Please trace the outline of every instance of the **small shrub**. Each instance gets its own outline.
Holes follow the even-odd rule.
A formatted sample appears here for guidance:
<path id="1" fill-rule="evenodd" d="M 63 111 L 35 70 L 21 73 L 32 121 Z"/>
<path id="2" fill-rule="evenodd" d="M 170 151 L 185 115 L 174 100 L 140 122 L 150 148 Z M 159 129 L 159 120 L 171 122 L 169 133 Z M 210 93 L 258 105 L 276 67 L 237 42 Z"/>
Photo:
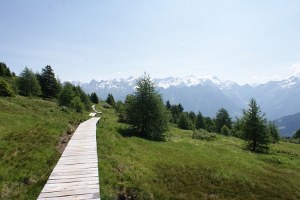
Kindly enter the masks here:
<path id="1" fill-rule="evenodd" d="M 226 136 L 230 136 L 230 132 L 229 128 L 225 125 L 221 128 L 221 134 Z"/>
<path id="2" fill-rule="evenodd" d="M 213 140 L 216 138 L 216 134 L 212 133 L 209 132 L 203 129 L 198 129 L 200 130 L 195 130 L 193 134 L 193 138 L 195 139 L 206 140 L 208 141 Z"/>
<path id="3" fill-rule="evenodd" d="M 0 80 L 0 96 L 7 97 L 13 96 L 14 95 L 12 91 L 6 81 L 2 80 Z"/>
<path id="4" fill-rule="evenodd" d="M 82 112 L 84 107 L 83 104 L 78 96 L 75 96 L 72 101 L 71 104 L 71 106 L 74 110 L 75 109 L 76 112 Z"/>
<path id="5" fill-rule="evenodd" d="M 106 104 L 103 105 L 103 107 L 107 109 L 112 108 L 112 106 L 106 103 Z"/>
<path id="6" fill-rule="evenodd" d="M 64 106 L 61 106 L 61 110 L 65 112 L 69 111 L 68 110 L 68 107 Z"/>

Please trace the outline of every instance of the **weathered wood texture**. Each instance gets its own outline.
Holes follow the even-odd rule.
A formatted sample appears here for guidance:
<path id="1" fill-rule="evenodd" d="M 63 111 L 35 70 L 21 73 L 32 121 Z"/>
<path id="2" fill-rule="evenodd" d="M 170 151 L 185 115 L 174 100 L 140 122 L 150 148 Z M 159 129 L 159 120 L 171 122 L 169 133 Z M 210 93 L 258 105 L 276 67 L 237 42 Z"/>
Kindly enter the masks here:
<path id="1" fill-rule="evenodd" d="M 94 117 L 82 123 L 81 123 L 73 135 L 62 155 L 39 196 L 37 200 L 48 200 L 52 199 L 59 200 L 66 200 L 96 199 L 100 199 L 98 169 L 97 145 L 96 142 L 96 125 L 100 118 Z"/>

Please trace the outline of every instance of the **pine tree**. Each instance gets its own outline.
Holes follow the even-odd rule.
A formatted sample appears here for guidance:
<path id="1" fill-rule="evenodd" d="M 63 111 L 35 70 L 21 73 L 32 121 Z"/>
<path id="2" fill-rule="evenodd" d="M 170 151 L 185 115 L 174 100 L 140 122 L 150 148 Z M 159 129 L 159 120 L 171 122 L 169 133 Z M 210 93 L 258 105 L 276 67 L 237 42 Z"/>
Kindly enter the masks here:
<path id="1" fill-rule="evenodd" d="M 90 98 L 91 102 L 92 102 L 96 104 L 100 103 L 99 102 L 99 99 L 96 93 L 93 92 L 93 94 L 92 92 Z"/>
<path id="2" fill-rule="evenodd" d="M 115 107 L 115 101 L 113 96 L 110 92 L 107 97 L 106 102 L 113 107 Z"/>
<path id="3" fill-rule="evenodd" d="M 29 68 L 25 67 L 25 69 L 21 72 L 20 77 L 18 81 L 19 89 L 21 95 L 28 96 L 36 96 L 41 94 L 41 88 L 35 74 Z"/>
<path id="4" fill-rule="evenodd" d="M 73 85 L 71 83 L 67 82 L 67 84 L 66 82 L 58 95 L 58 101 L 60 106 L 72 107 L 72 103 L 73 99 L 76 95 L 75 90 L 74 92 Z"/>
<path id="5" fill-rule="evenodd" d="M 274 143 L 275 143 L 279 142 L 280 138 L 279 131 L 277 127 L 274 122 L 272 122 L 270 121 L 267 128 L 268 133 L 271 138 L 271 142 Z"/>
<path id="6" fill-rule="evenodd" d="M 39 75 L 38 75 L 43 97 L 48 98 L 54 98 L 58 96 L 59 90 L 60 89 L 59 84 L 52 69 L 50 65 L 47 65 L 46 67 L 42 69 L 42 73 Z"/>
<path id="7" fill-rule="evenodd" d="M 195 128 L 198 129 L 206 129 L 205 122 L 204 118 L 203 117 L 201 112 L 198 112 L 197 117 L 196 115 L 196 119 Z"/>
<path id="8" fill-rule="evenodd" d="M 5 63 L 1 62 L 0 63 L 0 76 L 9 77 L 13 76 L 12 75 L 11 71 L 10 70 L 6 65 Z"/>
<path id="9" fill-rule="evenodd" d="M 188 115 L 188 113 L 184 112 L 185 113 L 181 113 L 178 121 L 178 127 L 181 129 L 187 130 L 191 130 L 192 128 L 192 123 Z"/>
<path id="10" fill-rule="evenodd" d="M 168 111 L 169 110 L 171 109 L 171 105 L 169 101 L 169 99 L 166 103 L 166 107 Z"/>
<path id="11" fill-rule="evenodd" d="M 270 142 L 269 135 L 267 131 L 265 114 L 263 114 L 256 102 L 252 97 L 248 106 L 249 106 L 247 110 L 243 110 L 243 124 L 244 138 L 247 142 L 247 145 L 248 149 L 254 152 L 265 152 L 269 150 L 269 146 L 268 146 Z"/>
<path id="12" fill-rule="evenodd" d="M 222 108 L 219 110 L 218 111 L 216 115 L 215 123 L 216 127 L 216 131 L 219 133 L 221 133 L 221 128 L 225 125 L 230 129 L 232 125 L 232 122 L 230 117 L 226 109 Z"/>
<path id="13" fill-rule="evenodd" d="M 127 122 L 133 125 L 140 135 L 144 137 L 153 139 L 160 140 L 164 138 L 164 134 L 163 133 L 167 130 L 169 121 L 167 111 L 164 104 L 160 94 L 155 90 L 155 87 L 149 76 L 146 73 L 144 76 L 137 80 L 137 85 L 136 90 L 133 95 L 129 95 L 126 97 L 125 106 Z"/>

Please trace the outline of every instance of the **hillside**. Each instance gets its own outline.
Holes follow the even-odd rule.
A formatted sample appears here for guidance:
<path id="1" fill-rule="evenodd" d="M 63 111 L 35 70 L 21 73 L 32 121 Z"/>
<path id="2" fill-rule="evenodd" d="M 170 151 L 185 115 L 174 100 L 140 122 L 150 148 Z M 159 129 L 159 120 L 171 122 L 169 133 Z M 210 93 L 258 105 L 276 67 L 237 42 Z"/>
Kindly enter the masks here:
<path id="1" fill-rule="evenodd" d="M 30 98 L 19 96 L 11 98 L 0 98 L 0 188 L 0 199 L 36 199 L 47 180 L 53 168 L 56 164 L 60 156 L 60 152 L 66 143 L 69 136 L 79 122 L 85 119 L 86 114 L 80 114 L 70 111 L 65 112 L 60 109 L 55 102 L 43 100 L 38 98 Z"/>
<path id="2" fill-rule="evenodd" d="M 282 136 L 285 136 L 292 137 L 294 132 L 296 132 L 299 128 L 300 130 L 300 112 L 292 115 L 285 116 L 275 120 L 274 121 L 278 127 Z"/>
<path id="3" fill-rule="evenodd" d="M 98 146 L 101 199 L 217 199 L 300 199 L 300 145 L 282 142 L 271 146 L 270 154 L 257 154 L 244 150 L 244 141 L 236 138 L 218 135 L 214 141 L 198 140 L 192 140 L 192 131 L 184 131 L 174 127 L 167 132 L 167 142 L 155 142 L 136 137 L 128 136 L 130 132 L 127 124 L 117 123 L 117 117 L 114 110 L 98 107 L 103 113 L 100 127 L 97 131 Z"/>

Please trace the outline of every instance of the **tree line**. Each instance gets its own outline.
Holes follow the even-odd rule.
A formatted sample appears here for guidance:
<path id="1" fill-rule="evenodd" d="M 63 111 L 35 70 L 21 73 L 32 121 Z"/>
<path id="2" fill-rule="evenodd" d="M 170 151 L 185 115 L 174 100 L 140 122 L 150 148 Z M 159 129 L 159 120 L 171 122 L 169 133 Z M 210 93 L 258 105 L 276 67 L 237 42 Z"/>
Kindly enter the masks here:
<path id="1" fill-rule="evenodd" d="M 76 86 L 68 82 L 62 84 L 56 76 L 53 70 L 50 65 L 45 66 L 47 67 L 42 68 L 41 72 L 34 73 L 30 68 L 26 67 L 23 69 L 19 76 L 17 76 L 5 65 L 7 64 L 0 62 L 0 96 L 11 96 L 20 95 L 30 97 L 41 97 L 47 99 L 52 99 L 57 101 L 59 105 L 66 109 L 71 109 L 81 113 L 84 110 L 90 110 L 91 106 L 91 103 L 98 103 L 99 99 L 95 93 L 89 95 L 84 92 L 80 86 Z"/>

